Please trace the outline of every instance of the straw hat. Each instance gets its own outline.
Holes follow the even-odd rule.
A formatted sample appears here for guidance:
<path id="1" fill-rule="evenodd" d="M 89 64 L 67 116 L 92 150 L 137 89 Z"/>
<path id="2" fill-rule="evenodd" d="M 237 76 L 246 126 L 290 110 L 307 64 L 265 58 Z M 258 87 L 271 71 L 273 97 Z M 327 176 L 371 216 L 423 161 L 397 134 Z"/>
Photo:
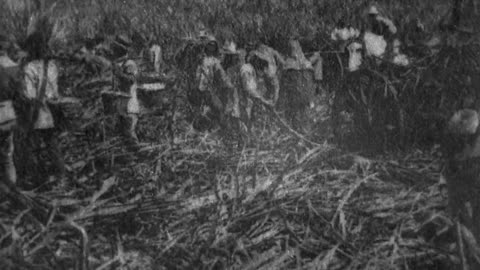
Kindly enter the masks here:
<path id="1" fill-rule="evenodd" d="M 351 43 L 347 46 L 347 49 L 351 52 L 357 51 L 358 50 L 363 49 L 363 45 L 360 43 L 356 41 L 355 41 Z"/>
<path id="2" fill-rule="evenodd" d="M 268 62 L 269 57 L 264 53 L 260 51 L 256 50 L 254 50 L 250 52 L 248 56 L 247 61 L 251 60 L 249 59 L 257 58 Z"/>
<path id="3" fill-rule="evenodd" d="M 123 34 L 121 35 L 117 35 L 115 38 L 114 42 L 117 46 L 118 45 L 123 48 L 127 48 L 131 46 L 132 44 L 132 40 L 127 36 Z"/>
<path id="4" fill-rule="evenodd" d="M 209 35 L 207 30 L 203 29 L 199 31 L 198 36 L 200 38 L 207 38 Z"/>
<path id="5" fill-rule="evenodd" d="M 220 46 L 219 45 L 217 40 L 214 35 L 213 35 L 206 30 L 201 30 L 199 33 L 199 38 L 202 43 L 206 45 L 204 46 L 216 46 L 218 50 Z"/>
<path id="6" fill-rule="evenodd" d="M 237 49 L 236 43 L 232 41 L 227 41 L 222 48 L 222 53 L 227 54 L 239 54 L 239 51 Z"/>
<path id="7" fill-rule="evenodd" d="M 378 15 L 379 13 L 379 12 L 376 6 L 372 5 L 369 9 L 368 14 L 371 15 Z"/>
<path id="8" fill-rule="evenodd" d="M 211 41 L 216 40 L 216 39 L 210 31 L 205 29 L 203 29 L 198 32 L 198 38 L 202 40 L 206 40 Z"/>

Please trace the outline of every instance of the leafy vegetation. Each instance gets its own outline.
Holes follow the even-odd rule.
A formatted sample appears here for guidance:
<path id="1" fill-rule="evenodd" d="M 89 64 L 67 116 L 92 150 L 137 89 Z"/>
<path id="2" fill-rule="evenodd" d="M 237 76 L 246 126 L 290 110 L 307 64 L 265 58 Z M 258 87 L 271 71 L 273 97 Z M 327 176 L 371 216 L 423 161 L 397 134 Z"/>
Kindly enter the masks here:
<path id="1" fill-rule="evenodd" d="M 323 122 L 318 123 L 313 143 L 298 138 L 275 121 L 276 115 L 264 111 L 255 124 L 247 148 L 238 148 L 220 132 L 196 132 L 187 120 L 188 110 L 185 94 L 188 78 L 181 77 L 176 86 L 161 93 L 157 107 L 141 118 L 139 136 L 146 143 L 134 150 L 125 146 L 112 130 L 114 122 L 102 113 L 99 94 L 105 86 L 98 77 L 104 75 L 78 63 L 63 60 L 63 92 L 83 98 L 82 108 L 71 108 L 68 112 L 74 124 L 62 137 L 70 177 L 76 184 L 67 190 L 52 183 L 26 194 L 40 201 L 46 201 L 54 206 L 48 221 L 42 224 L 32 217 L 32 210 L 12 208 L 8 201 L 0 204 L 0 269 L 222 269 L 450 269 L 457 261 L 451 222 L 445 214 L 446 198 L 437 182 L 442 165 L 435 143 L 445 116 L 465 104 L 464 100 L 475 94 L 477 66 L 475 45 L 464 41 L 462 37 L 451 35 L 441 50 L 416 59 L 411 67 L 400 70 L 389 65 L 366 65 L 369 72 L 363 81 L 326 82 L 332 93 L 359 88 L 377 93 L 361 103 L 348 103 L 352 112 L 363 117 L 358 120 L 368 122 L 365 112 L 373 112 L 374 125 L 364 124 L 372 130 L 353 132 L 353 144 L 369 139 L 394 153 L 372 156 L 349 152 L 324 141 L 328 136 L 318 136 L 328 125 Z M 119 0 L 41 1 L 46 8 L 52 6 L 50 18 L 56 27 L 60 42 L 55 47 L 54 55 L 70 56 L 88 38 L 126 32 L 144 44 L 155 42 L 162 46 L 169 68 L 175 69 L 175 55 L 179 48 L 202 27 L 210 28 L 221 40 L 234 36 L 242 47 L 252 40 L 262 40 L 283 52 L 284 41 L 295 27 L 303 38 L 302 44 L 307 52 L 331 47 L 328 33 L 339 19 L 361 28 L 364 23 L 364 12 L 371 1 L 299 0 L 292 1 L 200 0 L 155 1 L 151 0 L 123 1 Z M 441 0 L 376 1 L 405 33 L 413 20 L 420 19 L 427 28 L 422 41 L 439 32 L 439 26 L 450 18 L 451 1 Z M 22 43 L 25 39 L 30 18 L 36 8 L 28 1 L 1 1 L 0 6 L 0 26 Z M 394 124 L 394 135 L 378 131 L 388 124 Z M 384 113 L 387 108 L 396 108 L 392 114 Z M 393 98 L 386 102 L 384 93 Z"/>

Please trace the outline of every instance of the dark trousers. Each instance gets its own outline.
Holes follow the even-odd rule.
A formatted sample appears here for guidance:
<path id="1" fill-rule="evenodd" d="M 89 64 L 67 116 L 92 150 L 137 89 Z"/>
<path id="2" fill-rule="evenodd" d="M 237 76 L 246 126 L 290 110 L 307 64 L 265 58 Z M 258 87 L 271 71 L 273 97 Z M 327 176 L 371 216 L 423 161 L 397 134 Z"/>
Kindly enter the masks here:
<path id="1" fill-rule="evenodd" d="M 13 138 L 13 131 L 0 131 L 0 179 L 4 180 L 9 181 L 15 185 L 17 179 L 16 170 L 14 163 L 13 156 L 14 149 Z"/>
<path id="2" fill-rule="evenodd" d="M 118 129 L 124 137 L 132 143 L 138 143 L 139 141 L 136 132 L 136 130 L 138 122 L 138 114 L 134 114 L 128 113 L 130 114 L 119 114 L 118 119 L 118 125 L 117 127 Z"/>
<path id="3" fill-rule="evenodd" d="M 31 176 L 47 177 L 51 175 L 56 175 L 61 177 L 65 177 L 65 163 L 59 146 L 58 131 L 54 128 L 50 129 L 36 129 L 30 132 L 27 139 L 28 140 L 27 155 L 25 156 L 28 160 L 28 166 L 26 169 L 30 170 Z M 41 150 L 45 150 L 47 157 L 51 163 L 51 169 L 41 160 L 40 156 Z M 44 145 L 45 149 L 42 149 L 42 144 Z"/>

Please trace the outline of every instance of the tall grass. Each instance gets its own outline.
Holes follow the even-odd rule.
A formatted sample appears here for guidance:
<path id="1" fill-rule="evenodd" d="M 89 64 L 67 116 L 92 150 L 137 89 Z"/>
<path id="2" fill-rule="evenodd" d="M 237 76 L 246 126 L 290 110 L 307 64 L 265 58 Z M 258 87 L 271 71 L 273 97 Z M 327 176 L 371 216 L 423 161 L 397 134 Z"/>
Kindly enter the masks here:
<path id="1" fill-rule="evenodd" d="M 45 7 L 57 3 L 51 20 L 62 20 L 68 27 L 69 39 L 76 40 L 97 35 L 108 35 L 125 32 L 130 34 L 137 33 L 147 40 L 151 39 L 160 43 L 171 53 L 177 48 L 181 38 L 194 34 L 199 28 L 206 27 L 215 32 L 221 39 L 233 34 L 241 44 L 251 39 L 261 39 L 273 45 L 279 45 L 278 41 L 288 36 L 292 28 L 296 28 L 303 36 L 313 39 L 326 33 L 341 19 L 355 26 L 361 27 L 366 10 L 373 1 L 361 0 L 326 0 L 322 1 L 306 0 L 291 0 L 287 1 L 273 0 L 264 1 L 256 0 L 194 0 L 190 1 L 182 0 L 139 0 L 135 1 L 113 0 L 57 1 L 45 0 Z M 448 0 L 420 0 L 388 1 L 384 0 L 375 2 L 400 25 L 418 17 L 427 25 L 433 27 L 449 9 L 450 4 Z M 21 41 L 24 37 L 30 16 L 35 10 L 35 5 L 26 0 L 18 1 L 4 0 L 0 2 L 1 27 Z"/>

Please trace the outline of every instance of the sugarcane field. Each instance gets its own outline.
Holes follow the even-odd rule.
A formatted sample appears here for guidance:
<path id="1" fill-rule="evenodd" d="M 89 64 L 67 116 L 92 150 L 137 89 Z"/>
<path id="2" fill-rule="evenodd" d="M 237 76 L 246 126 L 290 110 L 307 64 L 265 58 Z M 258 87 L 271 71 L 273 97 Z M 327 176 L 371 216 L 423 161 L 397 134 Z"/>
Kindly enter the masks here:
<path id="1" fill-rule="evenodd" d="M 480 270 L 480 2 L 475 0 L 135 0 L 0 0 L 0 269 L 70 269 L 74 270 L 211 269 L 421 270 Z"/>

